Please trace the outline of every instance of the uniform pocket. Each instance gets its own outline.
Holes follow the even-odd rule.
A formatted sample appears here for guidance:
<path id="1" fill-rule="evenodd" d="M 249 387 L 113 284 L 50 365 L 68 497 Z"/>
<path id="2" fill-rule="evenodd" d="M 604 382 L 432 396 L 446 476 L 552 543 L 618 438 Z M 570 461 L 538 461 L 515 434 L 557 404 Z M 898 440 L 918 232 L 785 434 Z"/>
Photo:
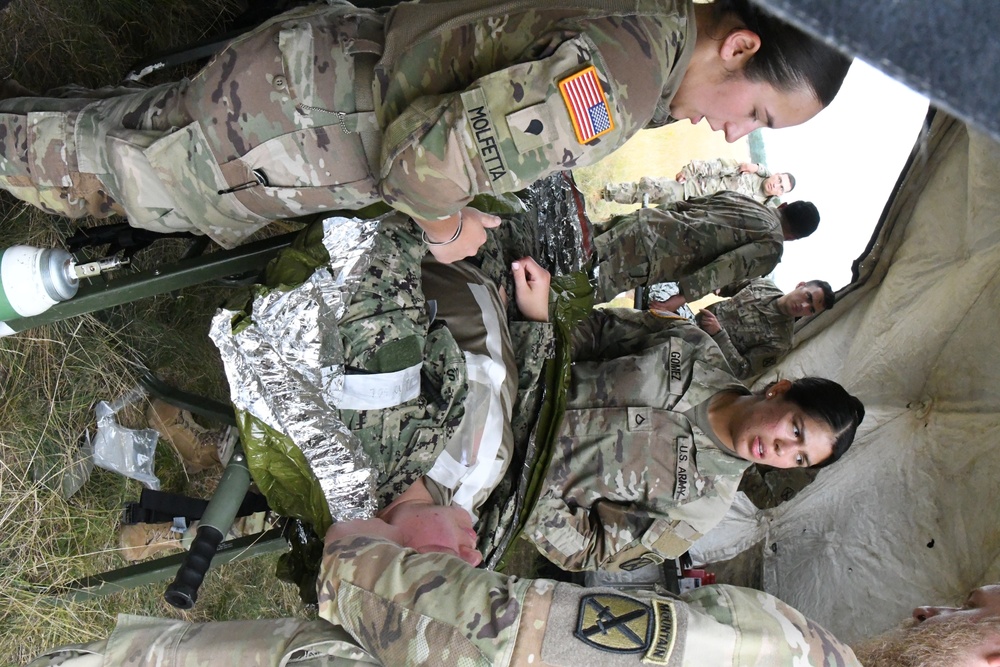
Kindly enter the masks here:
<path id="1" fill-rule="evenodd" d="M 195 228 L 201 231 L 225 248 L 233 248 L 271 220 L 253 212 L 241 203 L 233 193 L 219 194 L 230 189 L 212 152 L 202 129 L 198 123 L 193 123 L 157 140 L 143 151 L 151 169 L 174 202 L 174 213 L 183 217 Z"/>
<path id="2" fill-rule="evenodd" d="M 77 171 L 77 153 L 74 129 L 76 115 L 63 112 L 29 112 L 27 116 L 27 156 L 28 168 L 35 184 L 42 187 L 68 187 L 73 185 L 70 171 Z"/>
<path id="3" fill-rule="evenodd" d="M 294 103 L 302 130 L 277 137 L 256 147 L 243 157 L 253 169 L 264 169 L 272 187 L 327 186 L 370 181 L 374 188 L 374 180 L 360 133 L 377 131 L 377 123 L 370 106 L 358 111 L 358 85 L 371 87 L 370 67 L 361 67 L 354 52 L 365 59 L 369 54 L 354 44 L 368 44 L 357 37 L 359 16 L 347 15 L 329 19 L 334 25 L 327 29 L 319 29 L 310 21 L 293 21 L 283 26 L 277 36 L 284 78 L 283 85 Z"/>
<path id="4" fill-rule="evenodd" d="M 248 152 L 239 160 L 246 165 L 248 171 L 260 170 L 266 175 L 267 185 L 271 189 L 321 187 L 369 182 L 375 187 L 358 133 L 345 133 L 339 123 L 292 132 L 265 141 Z"/>

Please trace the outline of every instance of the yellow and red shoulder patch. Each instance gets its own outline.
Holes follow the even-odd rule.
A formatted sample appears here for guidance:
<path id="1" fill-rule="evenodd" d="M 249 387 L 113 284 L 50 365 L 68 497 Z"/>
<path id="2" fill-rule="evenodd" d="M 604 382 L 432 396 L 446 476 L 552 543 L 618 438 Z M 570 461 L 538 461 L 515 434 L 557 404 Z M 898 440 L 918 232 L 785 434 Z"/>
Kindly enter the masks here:
<path id="1" fill-rule="evenodd" d="M 566 106 L 579 143 L 587 143 L 613 130 L 615 126 L 610 107 L 594 66 L 590 66 L 580 72 L 559 81 L 558 85 Z"/>

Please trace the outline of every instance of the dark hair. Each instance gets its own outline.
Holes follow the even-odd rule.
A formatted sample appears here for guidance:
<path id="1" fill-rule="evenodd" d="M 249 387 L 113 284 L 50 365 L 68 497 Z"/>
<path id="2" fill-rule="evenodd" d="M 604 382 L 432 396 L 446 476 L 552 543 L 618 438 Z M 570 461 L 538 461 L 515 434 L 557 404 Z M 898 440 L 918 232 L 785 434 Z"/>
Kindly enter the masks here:
<path id="1" fill-rule="evenodd" d="M 789 172 L 784 172 L 787 177 L 788 177 L 789 181 L 789 190 L 784 193 L 790 192 L 795 189 L 796 184 L 796 180 L 793 174 Z"/>
<path id="2" fill-rule="evenodd" d="M 838 460 L 850 447 L 853 442 L 857 428 L 864 418 L 865 410 L 863 403 L 857 398 L 849 393 L 838 382 L 818 377 L 805 377 L 793 381 L 791 386 L 784 395 L 785 399 L 795 404 L 809 416 L 830 426 L 836 439 L 831 456 L 822 462 L 810 467 L 814 468 L 822 468 Z"/>
<path id="3" fill-rule="evenodd" d="M 820 288 L 823 294 L 824 305 L 824 309 L 829 310 L 836 304 L 836 296 L 831 286 L 828 282 L 821 280 L 811 280 L 806 283 L 806 285 Z"/>
<path id="4" fill-rule="evenodd" d="M 809 87 L 824 107 L 828 106 L 838 93 L 851 63 L 851 58 L 842 54 L 830 46 L 783 21 L 758 9 L 747 0 L 717 0 L 714 4 L 716 16 L 720 18 L 729 12 L 735 14 L 749 30 L 757 34 L 761 41 L 760 49 L 747 62 L 744 74 L 750 80 L 767 82 L 780 90 L 788 91 L 804 85 Z"/>
<path id="5" fill-rule="evenodd" d="M 813 203 L 806 201 L 795 201 L 782 206 L 778 210 L 782 218 L 783 226 L 796 239 L 806 238 L 818 228 L 820 217 L 818 210 Z"/>

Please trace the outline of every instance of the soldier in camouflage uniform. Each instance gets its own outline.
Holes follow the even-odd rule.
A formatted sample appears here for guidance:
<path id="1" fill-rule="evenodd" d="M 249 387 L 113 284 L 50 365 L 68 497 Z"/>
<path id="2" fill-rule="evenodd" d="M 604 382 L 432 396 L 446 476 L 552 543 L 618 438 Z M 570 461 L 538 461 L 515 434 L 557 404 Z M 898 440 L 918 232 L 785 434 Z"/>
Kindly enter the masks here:
<path id="1" fill-rule="evenodd" d="M 726 362 L 709 337 L 682 318 L 661 318 L 647 311 L 606 310 L 596 312 L 575 331 L 570 394 L 542 490 L 522 534 L 551 561 L 566 570 L 630 570 L 680 554 L 721 520 L 730 506 L 742 475 L 751 462 L 735 455 L 717 437 L 698 408 L 720 393 L 748 394 L 747 389 L 731 376 Z"/>
<path id="2" fill-rule="evenodd" d="M 461 0 L 399 5 L 384 14 L 332 0 L 282 14 L 233 42 L 194 78 L 145 90 L 64 91 L 61 98 L 11 98 L 0 104 L 0 186 L 29 203 L 66 216 L 127 214 L 131 225 L 159 231 L 192 230 L 230 248 L 272 220 L 331 210 L 360 208 L 381 200 L 414 217 L 437 245 L 431 251 L 448 262 L 473 254 L 497 220 L 464 206 L 476 195 L 512 192 L 549 173 L 590 164 L 612 152 L 640 129 L 708 115 L 724 125 L 730 142 L 767 122 L 778 128 L 803 122 L 833 100 L 850 60 L 752 8 L 746 0 L 727 0 L 694 8 L 689 0 L 644 0 L 620 5 L 599 0 L 567 0 L 554 7 L 497 0 Z M 811 56 L 775 74 L 764 60 L 782 57 L 783 41 L 801 38 Z M 721 104 L 714 95 L 724 91 L 744 95 L 741 105 Z M 770 43 L 761 51 L 762 36 L 745 28 L 749 21 Z"/>
<path id="3" fill-rule="evenodd" d="M 736 192 L 721 192 L 707 197 L 678 202 L 657 208 L 645 208 L 609 220 L 594 241 L 597 299 L 608 302 L 620 293 L 636 287 L 671 281 L 679 282 L 680 294 L 672 298 L 667 309 L 673 311 L 688 301 L 696 300 L 718 288 L 768 274 L 780 261 L 784 241 L 807 237 L 818 227 L 819 214 L 810 202 L 796 202 L 772 209 Z"/>
<path id="4" fill-rule="evenodd" d="M 564 414 L 554 438 L 554 450 L 540 493 L 523 533 L 549 560 L 566 570 L 630 570 L 679 556 L 722 519 L 732 502 L 744 471 L 754 462 L 781 468 L 820 465 L 837 459 L 849 445 L 865 411 L 858 401 L 833 381 L 811 379 L 779 382 L 762 395 L 751 395 L 732 375 L 725 358 L 710 337 L 684 318 L 662 318 L 651 312 L 611 309 L 595 312 L 574 331 L 570 389 Z M 744 406 L 748 414 L 771 406 L 796 384 L 822 383 L 831 390 L 822 400 L 840 406 L 840 423 L 817 421 L 814 427 L 828 434 L 805 444 L 813 453 L 794 457 L 787 433 L 740 432 L 739 419 L 728 420 L 719 408 L 731 401 Z"/>
<path id="5" fill-rule="evenodd" d="M 606 200 L 624 204 L 641 204 L 647 194 L 649 205 L 662 205 L 685 199 L 705 196 L 726 190 L 734 191 L 753 198 L 760 203 L 776 208 L 781 203 L 779 197 L 793 191 L 796 181 L 792 174 L 779 172 L 773 173 L 764 165 L 757 163 L 740 163 L 733 159 L 720 158 L 706 161 L 694 160 L 685 166 L 675 179 L 660 177 L 643 177 L 637 182 L 607 183 L 601 195 Z"/>
<path id="6" fill-rule="evenodd" d="M 337 209 L 355 209 L 382 200 L 422 221 L 451 217 L 476 194 L 515 191 L 550 172 L 591 163 L 614 150 L 637 130 L 669 121 L 668 104 L 679 84 L 696 37 L 692 9 L 686 0 L 651 0 L 632 12 L 602 8 L 603 2 L 580 0 L 550 11 L 494 2 L 461 0 L 414 7 L 402 4 L 385 14 L 339 2 L 303 7 L 277 17 L 231 44 L 194 78 L 144 91 L 98 91 L 106 100 L 27 98 L 5 101 L 0 169 L 6 189 L 46 210 L 72 215 L 126 213 L 133 225 L 161 231 L 195 229 L 230 247 L 272 220 Z M 588 69 L 609 100 L 609 127 L 583 142 L 578 139 L 558 83 Z"/>
<path id="7" fill-rule="evenodd" d="M 797 318 L 817 314 L 834 306 L 836 297 L 829 284 L 818 280 L 798 283 L 795 289 L 785 294 L 769 279 L 759 278 L 750 281 L 729 299 L 711 305 L 698 313 L 698 325 L 708 333 L 719 346 L 737 377 L 744 381 L 754 377 L 775 364 L 791 349 L 795 323 Z M 650 307 L 654 309 L 657 305 L 651 302 Z"/>
<path id="8" fill-rule="evenodd" d="M 122 616 L 110 640 L 50 651 L 29 667 L 143 667 L 191 667 L 208 664 L 333 666 L 348 665 L 384 665 L 394 667 L 428 665 L 577 667 L 654 664 L 683 666 L 712 665 L 787 667 L 860 667 L 852 652 L 826 630 L 767 593 L 729 586 L 707 586 L 676 598 L 643 593 L 624 595 L 612 589 L 589 589 L 548 580 L 520 579 L 474 568 L 450 554 L 462 540 L 448 516 L 426 517 L 423 526 L 440 537 L 438 544 L 424 553 L 398 546 L 398 526 L 375 519 L 338 524 L 328 533 L 319 591 L 321 621 L 289 619 L 197 624 L 174 620 Z"/>

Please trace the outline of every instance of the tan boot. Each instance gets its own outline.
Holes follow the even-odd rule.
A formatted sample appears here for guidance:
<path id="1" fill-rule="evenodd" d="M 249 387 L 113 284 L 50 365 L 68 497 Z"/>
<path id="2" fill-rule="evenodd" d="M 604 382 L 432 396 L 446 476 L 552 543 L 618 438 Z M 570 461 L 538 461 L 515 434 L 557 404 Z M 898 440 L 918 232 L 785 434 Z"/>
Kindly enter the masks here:
<path id="1" fill-rule="evenodd" d="M 231 453 L 235 435 L 232 429 L 208 429 L 195 422 L 190 412 L 156 399 L 152 402 L 147 413 L 147 419 L 151 427 L 158 431 L 165 440 L 170 443 L 181 459 L 188 474 L 195 474 L 207 468 L 221 464 L 220 454 Z"/>
<path id="2" fill-rule="evenodd" d="M 37 97 L 38 94 L 24 86 L 14 79 L 9 78 L 0 80 L 0 100 L 21 97 Z"/>
<path id="3" fill-rule="evenodd" d="M 181 534 L 171 530 L 173 523 L 141 523 L 122 526 L 120 533 L 121 554 L 128 562 L 137 561 L 171 552 L 184 550 L 180 540 Z"/>
<path id="4" fill-rule="evenodd" d="M 260 533 L 267 529 L 273 527 L 271 519 L 268 512 L 257 512 L 248 516 L 242 517 L 238 517 L 229 531 L 226 540 Z"/>

